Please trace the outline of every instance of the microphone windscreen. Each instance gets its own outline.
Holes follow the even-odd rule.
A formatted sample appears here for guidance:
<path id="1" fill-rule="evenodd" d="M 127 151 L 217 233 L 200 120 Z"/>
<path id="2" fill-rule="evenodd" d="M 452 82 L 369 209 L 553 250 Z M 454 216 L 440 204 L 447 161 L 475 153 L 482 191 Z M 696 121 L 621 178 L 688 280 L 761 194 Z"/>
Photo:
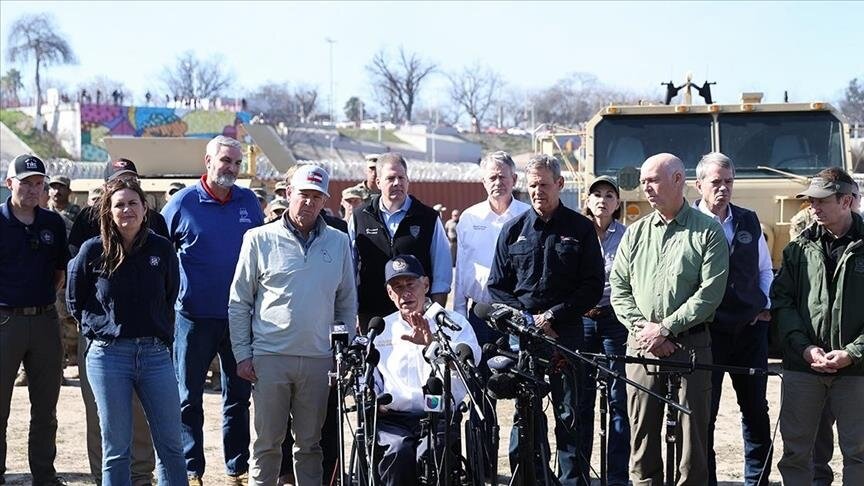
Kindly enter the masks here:
<path id="1" fill-rule="evenodd" d="M 424 392 L 429 395 L 443 395 L 443 383 L 438 377 L 432 376 L 427 380 Z"/>
<path id="2" fill-rule="evenodd" d="M 493 308 L 489 304 L 479 303 L 474 306 L 473 311 L 476 317 L 482 320 L 487 320 L 489 315 L 492 311 Z"/>
<path id="3" fill-rule="evenodd" d="M 456 354 L 459 361 L 463 363 L 469 361 L 473 362 L 474 358 L 472 349 L 468 344 L 464 343 L 458 343 L 454 349 L 455 354 Z"/>
<path id="4" fill-rule="evenodd" d="M 374 331 L 378 336 L 384 331 L 385 327 L 385 321 L 380 317 L 376 316 L 371 318 L 368 324 L 367 336 Z"/>
<path id="5" fill-rule="evenodd" d="M 380 352 L 374 347 L 372 347 L 366 357 L 365 362 L 369 364 L 369 365 L 373 367 L 377 366 L 380 360 Z"/>

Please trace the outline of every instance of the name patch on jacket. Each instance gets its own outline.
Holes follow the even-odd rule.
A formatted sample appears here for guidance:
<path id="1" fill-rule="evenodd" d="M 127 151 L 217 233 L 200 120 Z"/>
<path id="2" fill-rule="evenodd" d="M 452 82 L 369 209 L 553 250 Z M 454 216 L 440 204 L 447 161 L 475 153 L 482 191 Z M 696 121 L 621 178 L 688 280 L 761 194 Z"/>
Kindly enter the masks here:
<path id="1" fill-rule="evenodd" d="M 753 236 L 749 231 L 743 230 L 736 233 L 735 237 L 738 242 L 742 244 L 750 244 L 753 240 Z"/>

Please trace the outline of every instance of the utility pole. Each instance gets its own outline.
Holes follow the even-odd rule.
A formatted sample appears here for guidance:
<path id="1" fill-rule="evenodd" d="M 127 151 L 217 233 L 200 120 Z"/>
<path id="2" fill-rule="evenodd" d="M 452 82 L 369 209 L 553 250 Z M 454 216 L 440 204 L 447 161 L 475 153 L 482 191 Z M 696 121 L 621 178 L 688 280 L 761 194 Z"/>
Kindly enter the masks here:
<path id="1" fill-rule="evenodd" d="M 331 124 L 335 125 L 335 114 L 334 110 L 335 98 L 334 63 L 333 52 L 334 45 L 337 41 L 327 36 L 325 40 L 329 45 L 329 64 L 330 86 L 329 115 Z"/>
<path id="2" fill-rule="evenodd" d="M 436 130 L 438 126 L 439 120 L 439 113 L 437 107 L 435 110 L 434 123 L 432 127 L 431 133 L 432 141 L 431 147 L 432 151 L 432 162 L 437 162 L 436 147 Z"/>

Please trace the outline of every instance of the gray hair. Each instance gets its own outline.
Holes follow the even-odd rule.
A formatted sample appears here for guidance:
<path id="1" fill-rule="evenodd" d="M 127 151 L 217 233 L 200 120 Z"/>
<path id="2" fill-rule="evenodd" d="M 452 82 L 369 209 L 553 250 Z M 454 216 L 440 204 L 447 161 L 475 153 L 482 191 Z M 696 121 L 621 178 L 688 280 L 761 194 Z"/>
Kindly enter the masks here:
<path id="1" fill-rule="evenodd" d="M 233 138 L 222 135 L 218 135 L 207 143 L 206 149 L 206 153 L 214 157 L 217 152 L 220 146 L 225 146 L 238 149 L 242 151 L 242 145 L 240 142 Z"/>
<path id="2" fill-rule="evenodd" d="M 532 157 L 528 162 L 526 168 L 526 173 L 540 169 L 544 169 L 549 171 L 553 174 L 553 179 L 558 180 L 561 176 L 561 169 L 559 161 L 554 157 L 544 154 L 540 154 Z"/>
<path id="3" fill-rule="evenodd" d="M 735 166 L 729 157 L 720 152 L 710 152 L 710 153 L 703 155 L 697 164 L 695 171 L 697 180 L 702 180 L 706 175 L 707 166 L 712 165 L 716 165 L 722 168 L 731 170 L 734 178 L 735 172 Z"/>
<path id="4" fill-rule="evenodd" d="M 496 151 L 487 153 L 485 157 L 479 162 L 479 167 L 484 170 L 498 166 L 506 166 L 510 168 L 510 170 L 515 172 L 515 164 L 511 156 L 511 154 L 505 151 Z"/>
<path id="5" fill-rule="evenodd" d="M 407 163 L 404 157 L 401 153 L 395 152 L 388 152 L 379 155 L 376 161 L 376 168 L 377 174 L 381 174 L 383 166 L 392 164 L 393 165 L 399 164 L 405 169 L 407 174 Z"/>

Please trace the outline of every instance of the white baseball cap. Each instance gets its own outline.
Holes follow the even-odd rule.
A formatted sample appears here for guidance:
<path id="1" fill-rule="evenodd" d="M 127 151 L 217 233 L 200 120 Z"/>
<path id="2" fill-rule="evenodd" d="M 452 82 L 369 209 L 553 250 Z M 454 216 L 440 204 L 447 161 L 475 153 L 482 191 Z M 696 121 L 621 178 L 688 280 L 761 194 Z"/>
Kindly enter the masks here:
<path id="1" fill-rule="evenodd" d="M 328 190 L 329 182 L 329 173 L 322 167 L 311 164 L 306 164 L 298 167 L 292 177 L 290 186 L 294 190 L 315 190 L 324 194 L 325 196 L 330 197 Z"/>

